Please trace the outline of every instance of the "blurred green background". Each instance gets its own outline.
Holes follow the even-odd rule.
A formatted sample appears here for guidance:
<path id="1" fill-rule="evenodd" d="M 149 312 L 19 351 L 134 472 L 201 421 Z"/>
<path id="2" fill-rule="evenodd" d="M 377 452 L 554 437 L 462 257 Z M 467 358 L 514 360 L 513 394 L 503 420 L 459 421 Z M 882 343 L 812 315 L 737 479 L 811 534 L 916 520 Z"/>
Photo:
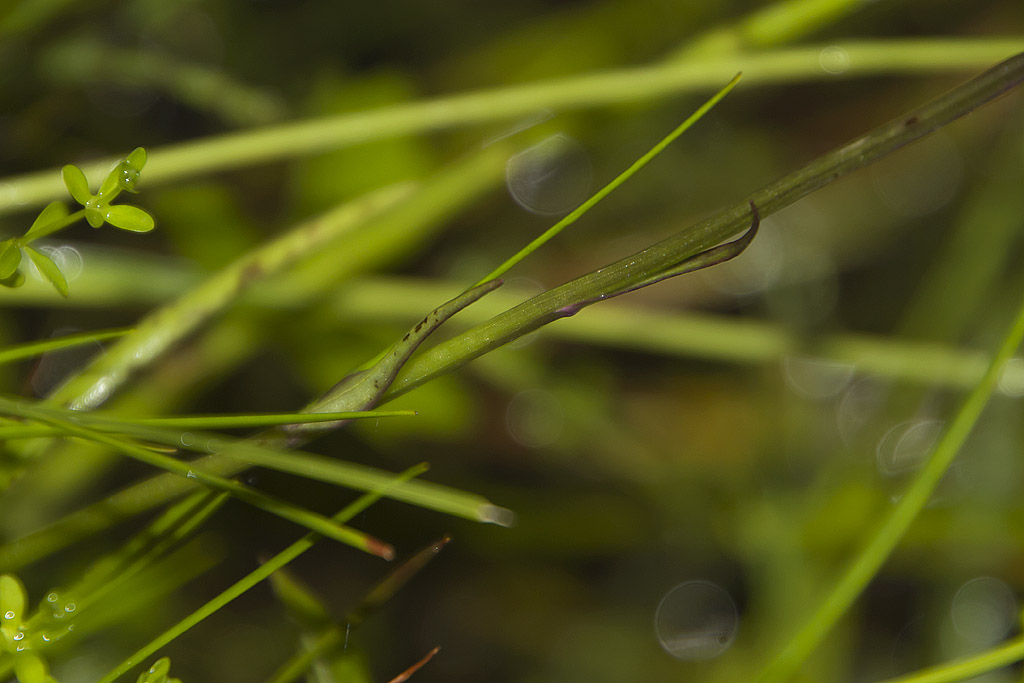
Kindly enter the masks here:
<path id="1" fill-rule="evenodd" d="M 433 466 L 426 478 L 482 494 L 520 517 L 514 529 L 478 525 L 385 500 L 353 524 L 395 544 L 401 559 L 449 532 L 454 541 L 382 609 L 349 634 L 349 651 L 364 657 L 372 680 L 387 681 L 439 644 L 442 650 L 412 681 L 748 681 L 816 604 L 925 455 L 969 383 L 962 369 L 997 344 L 1024 289 L 1020 260 L 1024 252 L 1024 94 L 1017 92 L 766 219 L 754 245 L 736 261 L 595 307 L 499 350 L 388 405 L 419 410 L 417 418 L 358 423 L 312 444 L 314 451 L 398 471 L 424 459 Z M 482 3 L 134 0 L 14 2 L 0 10 L 0 172 L 8 177 L 150 148 L 289 121 L 611 69 L 722 55 L 736 59 L 801 45 L 821 54 L 819 64 L 774 80 L 751 77 L 680 141 L 573 228 L 512 271 L 503 303 L 513 303 L 653 243 L 983 69 L 972 61 L 862 74 L 843 60 L 848 42 L 943 38 L 1024 40 L 1024 6 L 1019 2 L 672 2 L 667 0 Z M 116 403 L 126 413 L 285 411 L 304 405 L 450 295 L 483 275 L 632 162 L 699 105 L 718 86 L 419 132 L 157 184 L 142 179 L 136 202 L 157 217 L 157 230 L 145 237 L 77 226 L 52 242 L 76 273 L 67 302 L 37 283 L 0 295 L 0 342 L 15 343 L 64 331 L 128 325 L 269 238 L 343 200 L 395 181 L 452 179 L 462 193 L 418 231 L 360 236 L 337 262 L 308 268 L 310 279 L 337 278 L 304 298 L 273 282 L 224 313 L 130 385 Z M 1019 602 L 1024 590 L 1024 468 L 1018 385 L 1006 382 L 936 495 L 883 571 L 808 663 L 805 680 L 873 681 L 985 649 L 1019 632 Z M 216 515 L 186 565 L 206 569 L 183 582 L 50 659 L 62 682 L 92 680 L 297 536 L 297 528 L 235 502 Z M 264 680 L 298 647 L 300 631 L 268 587 L 262 585 L 163 650 L 185 682 Z M 0 536 L 5 542 L 148 473 L 117 459 L 87 482 L 36 463 L 0 497 Z M 292 567 L 340 619 L 387 570 L 382 561 L 324 542 Z M 18 572 L 35 599 L 126 536 L 121 527 Z M 41 396 L 85 359 L 68 353 L 0 369 L 5 392 Z M 351 497 L 345 490 L 256 470 L 245 481 L 328 514 Z M 0 216 L 0 237 L 21 233 L 34 217 L 30 207 Z M 491 149 L 500 149 L 501 162 L 456 174 Z M 1019 680 L 1013 667 L 983 680 Z M 466 328 L 472 310 L 440 333 Z"/>

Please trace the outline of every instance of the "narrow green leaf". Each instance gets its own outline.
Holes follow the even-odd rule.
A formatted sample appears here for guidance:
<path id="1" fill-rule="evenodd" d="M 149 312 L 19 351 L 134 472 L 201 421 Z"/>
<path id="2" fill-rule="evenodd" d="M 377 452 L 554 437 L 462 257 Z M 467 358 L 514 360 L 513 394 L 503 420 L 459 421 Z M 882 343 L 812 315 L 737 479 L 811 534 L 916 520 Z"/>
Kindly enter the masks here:
<path id="1" fill-rule="evenodd" d="M 155 227 L 154 219 L 146 212 L 140 208 L 129 205 L 113 205 L 107 207 L 106 221 L 112 225 L 121 229 L 136 232 L 148 232 Z"/>
<path id="2" fill-rule="evenodd" d="M 72 198 L 84 207 L 93 196 L 89 189 L 87 178 L 82 170 L 76 166 L 68 164 L 62 168 L 62 177 L 65 185 Z"/>
<path id="3" fill-rule="evenodd" d="M 360 490 L 372 490 L 389 480 L 391 474 L 377 469 L 324 456 L 294 450 L 285 451 L 268 448 L 249 441 L 236 441 L 233 445 L 226 442 L 219 444 L 225 455 L 239 458 L 247 463 Z M 479 522 L 510 526 L 515 525 L 516 515 L 512 511 L 494 504 L 482 496 L 426 481 L 414 480 L 406 484 L 389 487 L 387 497 L 421 507 Z"/>
<path id="4" fill-rule="evenodd" d="M 15 237 L 0 243 L 0 280 L 10 278 L 16 271 L 22 260 L 22 253 Z"/>
<path id="5" fill-rule="evenodd" d="M 57 264 L 47 255 L 31 247 L 26 245 L 24 249 L 38 270 L 54 287 L 65 299 L 68 295 L 68 284 L 64 275 Z"/>
<path id="6" fill-rule="evenodd" d="M 120 328 L 108 330 L 92 332 L 79 333 L 0 348 L 0 364 L 37 356 L 47 352 L 106 340 L 123 336 L 131 332 L 132 328 Z"/>
<path id="7" fill-rule="evenodd" d="M 26 238 L 32 237 L 50 225 L 64 219 L 69 215 L 69 211 L 63 202 L 59 201 L 54 201 L 47 205 L 39 214 L 28 231 L 25 235 Z"/>
<path id="8" fill-rule="evenodd" d="M 302 423 L 314 423 L 344 420 L 407 416 L 414 416 L 417 412 L 410 410 L 378 410 L 325 413 L 282 413 L 266 414 L 202 415 L 144 418 L 138 418 L 130 420 L 112 419 L 108 422 L 126 422 L 137 425 L 184 429 L 222 429 L 256 427 L 264 427 Z M 0 363 L 3 357 L 0 350 Z"/>

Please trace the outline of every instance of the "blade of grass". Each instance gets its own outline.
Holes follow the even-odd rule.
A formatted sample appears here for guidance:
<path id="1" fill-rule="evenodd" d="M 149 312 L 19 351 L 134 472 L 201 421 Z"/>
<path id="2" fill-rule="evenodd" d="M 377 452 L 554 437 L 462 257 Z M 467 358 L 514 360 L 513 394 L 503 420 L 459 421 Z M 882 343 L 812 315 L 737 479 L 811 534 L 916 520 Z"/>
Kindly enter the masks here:
<path id="1" fill-rule="evenodd" d="M 76 421 L 104 431 L 123 431 L 131 426 L 204 430 L 209 429 L 251 428 L 296 424 L 329 422 L 343 420 L 417 416 L 416 410 L 399 410 L 393 411 L 371 410 L 360 411 L 313 413 L 280 413 L 201 415 L 143 418 L 128 418 L 109 416 L 100 412 L 73 414 Z M 16 424 L 0 426 L 0 440 L 35 437 L 60 437 L 65 433 L 58 428 L 49 426 Z"/>
<path id="2" fill-rule="evenodd" d="M 128 441 L 22 406 L 20 410 L 38 420 L 49 423 L 63 430 L 68 434 L 105 445 L 131 458 L 166 471 L 185 479 L 190 479 L 216 490 L 223 491 L 248 504 L 303 526 L 335 540 L 386 559 L 391 559 L 394 551 L 390 546 L 362 532 L 335 524 L 323 516 L 260 492 L 236 481 L 229 480 L 204 470 L 194 462 L 183 462 L 142 447 Z M 10 409 L 6 399 L 0 399 L 0 406 Z"/>
<path id="3" fill-rule="evenodd" d="M 810 80 L 848 78 L 879 74 L 917 74 L 981 68 L 1024 49 L 1024 38 L 988 36 L 974 39 L 946 38 L 903 40 L 849 41 L 841 44 L 850 66 L 838 75 L 821 67 L 821 53 L 833 44 L 805 46 L 747 54 L 715 55 L 636 68 L 617 70 L 447 96 L 369 111 L 290 123 L 153 149 L 146 167 L 146 184 L 154 186 L 185 177 L 319 152 L 377 139 L 476 124 L 515 120 L 542 110 L 562 111 L 620 103 L 648 101 L 676 94 L 715 88 L 742 70 L 749 85 L 767 85 Z M 52 170 L 0 180 L 8 191 L 0 194 L 0 215 L 65 197 L 58 171 Z M 89 177 L 102 177 L 116 160 L 106 159 L 81 166 Z"/>
<path id="4" fill-rule="evenodd" d="M 120 328 L 100 331 L 78 333 L 55 338 L 14 345 L 0 349 L 0 364 L 31 358 L 48 352 L 101 341 L 122 337 L 132 332 L 132 328 Z"/>
<path id="5" fill-rule="evenodd" d="M 0 571 L 11 571 L 44 557 L 61 548 L 183 494 L 197 485 L 197 481 L 174 475 L 162 475 L 133 485 L 100 501 L 74 512 L 47 526 L 0 546 Z M 216 452 L 191 462 L 195 469 L 222 476 L 230 476 L 248 467 L 256 465 L 361 490 L 376 490 L 395 476 L 374 468 L 298 451 L 284 451 L 258 445 L 248 440 L 233 440 L 207 433 L 197 432 L 190 448 L 202 452 L 204 448 Z M 430 482 L 414 480 L 386 489 L 386 497 L 478 522 L 509 526 L 515 523 L 515 513 L 492 503 L 484 497 Z M 138 433 L 141 438 L 181 446 L 179 432 L 148 427 Z"/>
<path id="6" fill-rule="evenodd" d="M 1024 340 L 1024 300 L 1016 318 L 990 362 L 982 379 L 966 398 L 926 462 L 898 502 L 884 519 L 820 605 L 805 621 L 762 674 L 760 681 L 784 681 L 790 679 L 875 575 L 923 508 L 972 430 L 994 390 L 1002 369 Z"/>
<path id="7" fill-rule="evenodd" d="M 187 617 L 140 649 L 102 678 L 98 683 L 110 683 L 140 664 L 161 648 L 265 579 L 276 570 L 285 566 L 313 546 L 319 539 L 319 535 L 311 533 L 292 544 Z M 384 486 L 363 495 L 331 518 L 337 525 L 345 523 L 381 498 L 388 490 Z M 389 483 L 393 486 L 406 482 L 426 471 L 427 467 L 421 463 L 392 478 Z"/>
<path id="8" fill-rule="evenodd" d="M 625 170 L 567 215 L 475 284 L 477 286 L 500 277 L 523 259 L 575 222 L 597 204 L 661 153 L 665 148 L 702 118 L 738 84 L 742 75 L 737 73 L 728 83 L 672 131 Z"/>
<path id="9" fill-rule="evenodd" d="M 249 428 L 308 423 L 312 424 L 343 420 L 416 416 L 415 410 L 368 410 L 318 413 L 273 413 L 251 414 L 200 415 L 142 418 L 118 418 L 107 416 L 100 412 L 92 413 L 81 413 L 80 420 L 84 423 L 108 426 L 116 429 L 118 426 L 132 424 L 144 427 L 148 426 L 175 429 L 200 429 Z"/>
<path id="10" fill-rule="evenodd" d="M 220 480 L 249 466 L 259 466 L 357 490 L 376 490 L 394 475 L 373 468 L 343 461 L 336 458 L 280 448 L 272 442 L 262 442 L 257 439 L 236 439 L 222 435 L 199 431 L 184 433 L 163 426 L 161 419 L 135 421 L 109 418 L 95 413 L 84 413 L 46 406 L 26 406 L 13 399 L 0 396 L 0 411 L 35 419 L 50 419 L 58 424 L 52 428 L 65 434 L 74 433 L 65 426 L 70 425 L 84 432 L 86 426 L 97 434 L 103 429 L 119 430 L 118 436 L 106 437 L 116 439 L 125 436 L 208 455 L 202 459 L 186 463 L 142 449 L 147 455 L 169 460 L 178 474 L 206 472 L 220 475 Z M 388 497 L 404 502 L 473 521 L 492 523 L 507 526 L 514 524 L 514 513 L 495 505 L 482 496 L 416 479 L 408 485 L 388 488 Z M 175 486 L 165 499 L 154 491 L 147 492 L 144 499 L 155 504 L 168 500 L 178 490 Z M 341 413 L 327 413 L 325 419 L 332 419 Z M 211 462 L 222 463 L 215 470 L 211 466 Z M 223 466 L 225 459 L 234 465 Z M 109 498 L 104 506 L 110 508 Z"/>

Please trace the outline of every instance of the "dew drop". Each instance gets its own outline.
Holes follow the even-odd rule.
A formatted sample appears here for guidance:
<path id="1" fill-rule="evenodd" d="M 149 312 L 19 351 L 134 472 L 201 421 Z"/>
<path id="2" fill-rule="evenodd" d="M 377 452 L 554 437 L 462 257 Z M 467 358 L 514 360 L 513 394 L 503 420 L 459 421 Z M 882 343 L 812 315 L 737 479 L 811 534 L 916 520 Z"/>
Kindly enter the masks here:
<path id="1" fill-rule="evenodd" d="M 789 387 L 805 398 L 819 400 L 835 396 L 846 388 L 854 375 L 854 365 L 816 358 L 788 356 L 783 361 L 784 376 Z"/>
<path id="2" fill-rule="evenodd" d="M 195 472 L 191 470 L 188 470 L 187 474 L 187 478 L 192 479 L 197 479 L 197 476 Z"/>
<path id="3" fill-rule="evenodd" d="M 850 66 L 851 61 L 848 53 L 844 48 L 837 46 L 830 46 L 821 50 L 819 57 L 819 66 L 826 72 L 832 74 L 840 74 L 846 71 Z"/>
<path id="4" fill-rule="evenodd" d="M 881 474 L 888 476 L 896 476 L 918 469 L 925 461 L 941 434 L 944 423 L 936 420 L 915 420 L 901 423 L 890 429 L 879 442 L 876 449 L 877 466 Z"/>
<path id="5" fill-rule="evenodd" d="M 951 609 L 951 619 L 956 632 L 966 640 L 984 646 L 990 646 L 1004 639 L 1014 626 L 1018 610 L 1017 601 L 1011 588 L 1001 580 L 991 577 L 978 577 L 963 584 L 958 590 L 953 599 Z"/>
<path id="6" fill-rule="evenodd" d="M 1019 397 L 1024 396 L 1024 359 L 1020 358 L 1011 358 L 1002 368 L 998 382 L 999 390 L 1008 396 L 1015 397 Z"/>
<path id="7" fill-rule="evenodd" d="M 6 612 L 5 611 L 4 618 L 8 620 L 12 620 L 16 618 L 16 613 L 12 610 L 10 610 Z"/>
<path id="8" fill-rule="evenodd" d="M 83 259 L 81 254 L 75 247 L 68 245 L 61 245 L 56 247 L 52 246 L 41 247 L 40 250 L 48 255 L 59 267 L 68 282 L 72 282 L 80 277 L 83 270 Z"/>
<path id="9" fill-rule="evenodd" d="M 183 432 L 179 439 L 180 444 L 184 447 L 188 448 L 195 444 L 196 439 L 192 433 L 188 432 Z"/>
<path id="10" fill-rule="evenodd" d="M 697 580 L 681 584 L 672 589 L 661 599 L 655 614 L 655 630 L 662 648 L 673 657 L 687 661 L 702 661 L 718 657 L 732 645 L 739 625 L 739 617 L 735 603 L 727 591 L 712 582 Z"/>
<path id="11" fill-rule="evenodd" d="M 510 435 L 518 442 L 526 447 L 535 448 L 547 446 L 556 441 L 562 432 L 565 420 L 565 411 L 561 401 L 551 393 L 543 390 L 528 390 L 518 394 L 510 401 L 506 414 L 506 426 Z"/>
<path id="12" fill-rule="evenodd" d="M 530 212 L 542 215 L 556 215 L 570 211 L 585 199 L 590 189 L 592 172 L 589 156 L 580 144 L 564 134 L 556 134 L 511 157 L 506 166 L 506 183 L 511 196 L 521 206 Z"/>

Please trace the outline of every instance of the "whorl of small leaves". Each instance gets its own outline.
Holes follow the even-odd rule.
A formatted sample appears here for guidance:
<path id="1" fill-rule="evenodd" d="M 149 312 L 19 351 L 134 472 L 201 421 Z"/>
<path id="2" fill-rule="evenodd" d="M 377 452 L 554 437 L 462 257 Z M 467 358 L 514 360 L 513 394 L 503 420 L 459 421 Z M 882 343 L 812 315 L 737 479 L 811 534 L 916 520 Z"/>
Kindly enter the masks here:
<path id="1" fill-rule="evenodd" d="M 67 280 L 57 263 L 46 253 L 30 246 L 31 242 L 56 232 L 83 218 L 95 229 L 107 223 L 117 228 L 133 232 L 148 232 L 154 228 L 154 218 L 140 208 L 125 204 L 111 204 L 122 192 L 137 193 L 136 186 L 147 158 L 145 148 L 138 147 L 121 160 L 108 174 L 96 194 L 90 193 L 88 180 L 81 169 L 73 165 L 65 165 L 62 170 L 62 178 L 71 197 L 84 208 L 71 214 L 61 201 L 52 202 L 43 209 L 23 236 L 0 241 L 0 286 L 15 288 L 24 284 L 26 279 L 22 268 L 23 256 L 27 255 L 39 273 L 64 297 L 68 296 Z"/>

